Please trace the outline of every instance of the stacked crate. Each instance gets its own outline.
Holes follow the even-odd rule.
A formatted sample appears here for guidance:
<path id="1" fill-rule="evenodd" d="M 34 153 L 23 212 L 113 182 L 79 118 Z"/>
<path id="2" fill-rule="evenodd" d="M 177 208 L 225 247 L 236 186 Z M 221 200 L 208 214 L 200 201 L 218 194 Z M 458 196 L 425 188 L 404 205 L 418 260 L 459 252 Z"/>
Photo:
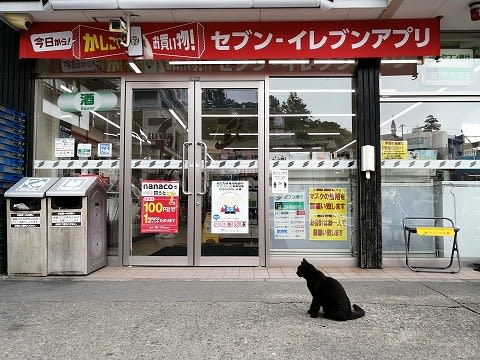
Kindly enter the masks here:
<path id="1" fill-rule="evenodd" d="M 6 211 L 4 193 L 8 189 L 23 177 L 24 163 L 25 120 L 24 114 L 4 106 L 0 105 L 0 197 L 0 274 L 6 271 L 7 254 L 6 223 Z"/>

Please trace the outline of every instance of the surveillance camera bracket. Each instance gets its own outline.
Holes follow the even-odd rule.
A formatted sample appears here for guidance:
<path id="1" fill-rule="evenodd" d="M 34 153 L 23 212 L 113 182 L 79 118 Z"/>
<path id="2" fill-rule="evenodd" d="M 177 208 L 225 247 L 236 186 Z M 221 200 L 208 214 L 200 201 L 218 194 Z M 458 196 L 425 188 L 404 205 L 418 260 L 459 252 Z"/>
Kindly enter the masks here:
<path id="1" fill-rule="evenodd" d="M 118 43 L 126 48 L 128 48 L 130 44 L 130 22 L 131 12 L 127 12 L 125 13 L 126 17 L 126 39 L 124 42 L 122 38 L 117 39 Z"/>

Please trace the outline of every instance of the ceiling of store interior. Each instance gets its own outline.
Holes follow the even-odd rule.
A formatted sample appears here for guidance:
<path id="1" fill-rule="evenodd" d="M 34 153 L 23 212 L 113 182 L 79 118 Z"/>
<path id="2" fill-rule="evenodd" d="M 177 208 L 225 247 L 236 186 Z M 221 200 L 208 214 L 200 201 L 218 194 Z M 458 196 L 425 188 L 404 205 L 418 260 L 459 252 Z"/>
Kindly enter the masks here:
<path id="1" fill-rule="evenodd" d="M 160 10 L 144 9 L 133 9 L 132 23 L 147 22 L 175 22 L 179 23 L 195 21 L 212 22 L 228 22 L 287 21 L 291 20 L 304 21 L 353 20 L 364 19 L 368 20 L 389 19 L 430 18 L 441 17 L 441 32 L 453 32 L 447 36 L 442 36 L 442 47 L 458 48 L 472 48 L 476 51 L 480 46 L 480 21 L 472 21 L 470 17 L 469 4 L 472 0 L 389 0 L 387 8 L 335 8 L 335 0 L 334 7 L 329 10 L 323 10 L 319 8 L 264 8 L 220 9 L 164 9 Z M 0 2 L 0 14 L 10 12 L 27 12 L 33 16 L 33 22 L 107 22 L 111 19 L 125 16 L 126 9 L 64 10 L 54 10 L 51 3 L 45 0 L 21 1 L 13 2 L 8 0 Z M 348 1 L 365 3 L 372 0 L 338 0 L 345 4 Z M 92 1 L 68 0 L 80 4 L 92 3 Z M 98 0 L 95 5 L 101 4 L 102 0 Z M 295 5 L 295 0 L 289 2 Z"/>

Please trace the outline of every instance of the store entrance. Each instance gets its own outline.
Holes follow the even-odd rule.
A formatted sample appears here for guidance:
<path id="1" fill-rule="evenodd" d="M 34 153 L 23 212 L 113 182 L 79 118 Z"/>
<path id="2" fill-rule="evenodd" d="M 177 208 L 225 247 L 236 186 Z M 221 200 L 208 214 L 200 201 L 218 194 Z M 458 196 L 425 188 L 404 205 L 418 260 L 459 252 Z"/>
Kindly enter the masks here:
<path id="1" fill-rule="evenodd" d="M 265 264 L 264 219 L 258 215 L 264 213 L 264 195 L 258 189 L 264 189 L 263 179 L 259 179 L 258 169 L 264 166 L 264 154 L 258 149 L 265 149 L 263 137 L 258 135 L 264 133 L 264 101 L 263 82 L 257 81 L 233 82 L 210 82 L 191 81 L 187 82 L 127 82 L 126 95 L 125 155 L 124 227 L 126 243 L 124 247 L 124 263 L 131 265 L 210 266 L 257 266 Z"/>

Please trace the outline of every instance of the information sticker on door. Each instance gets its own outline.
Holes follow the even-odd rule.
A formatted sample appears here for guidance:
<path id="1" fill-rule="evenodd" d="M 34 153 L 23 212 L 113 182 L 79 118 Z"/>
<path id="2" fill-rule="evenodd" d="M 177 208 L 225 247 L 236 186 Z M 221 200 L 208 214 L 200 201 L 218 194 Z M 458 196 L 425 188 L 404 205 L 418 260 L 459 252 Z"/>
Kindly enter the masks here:
<path id="1" fill-rule="evenodd" d="M 233 233 L 249 233 L 249 181 L 212 181 L 212 217 L 211 232 L 224 234 Z"/>

